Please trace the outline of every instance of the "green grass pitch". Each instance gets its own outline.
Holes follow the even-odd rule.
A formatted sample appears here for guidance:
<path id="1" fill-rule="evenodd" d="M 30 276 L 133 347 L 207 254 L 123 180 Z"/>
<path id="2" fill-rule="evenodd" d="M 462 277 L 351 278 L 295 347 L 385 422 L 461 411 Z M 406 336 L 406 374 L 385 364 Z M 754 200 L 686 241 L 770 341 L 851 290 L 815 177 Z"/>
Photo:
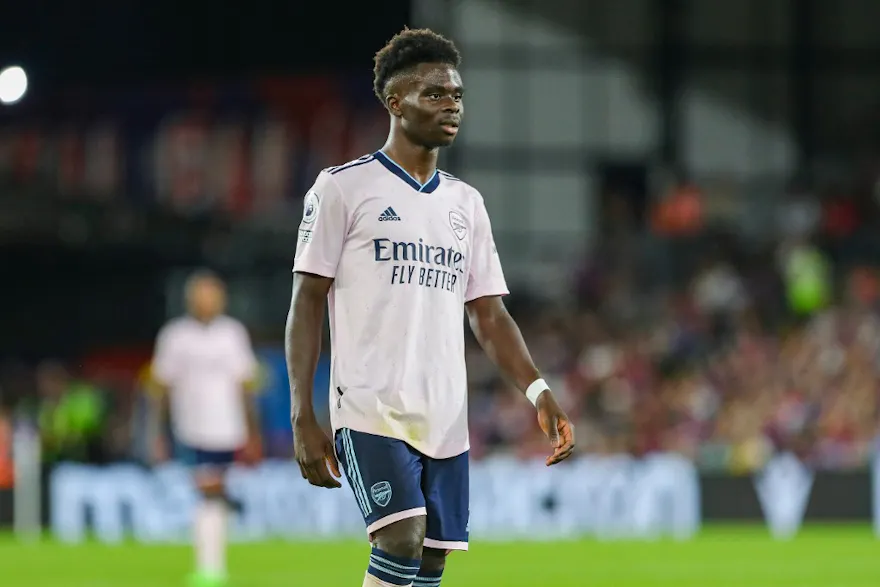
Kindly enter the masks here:
<path id="1" fill-rule="evenodd" d="M 880 540 L 875 539 L 869 527 L 808 527 L 794 540 L 783 542 L 771 540 L 763 527 L 709 527 L 696 539 L 686 542 L 609 542 L 473 543 L 469 553 L 450 556 L 443 587 L 540 587 L 556 585 L 600 587 L 880 587 Z M 73 546 L 46 541 L 32 544 L 20 543 L 8 535 L 0 537 L 0 585 L 11 587 L 128 587 L 183 586 L 192 558 L 188 548 L 179 546 L 101 545 L 93 543 Z M 360 587 L 370 547 L 357 542 L 303 543 L 268 542 L 261 544 L 233 545 L 229 557 L 232 587 Z"/>

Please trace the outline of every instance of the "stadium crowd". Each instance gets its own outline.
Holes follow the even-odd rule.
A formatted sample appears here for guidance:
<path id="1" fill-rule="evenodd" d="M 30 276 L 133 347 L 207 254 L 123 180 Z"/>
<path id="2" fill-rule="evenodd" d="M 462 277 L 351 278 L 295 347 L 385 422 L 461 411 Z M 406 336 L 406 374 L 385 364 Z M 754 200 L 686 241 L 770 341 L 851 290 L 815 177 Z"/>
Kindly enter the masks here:
<path id="1" fill-rule="evenodd" d="M 724 332 L 684 295 L 648 326 L 619 333 L 599 314 L 549 315 L 528 332 L 531 345 L 563 396 L 568 411 L 578 420 L 579 450 L 600 453 L 629 452 L 640 456 L 654 451 L 675 451 L 694 459 L 702 468 L 744 473 L 756 469 L 776 450 L 791 449 L 816 467 L 836 469 L 863 466 L 878 434 L 878 351 L 880 347 L 880 321 L 874 311 L 855 304 L 830 307 L 797 324 L 777 329 L 766 328 L 749 312 Z M 524 456 L 543 453 L 547 448 L 528 405 L 523 405 L 516 392 L 498 380 L 478 349 L 472 349 L 470 360 L 473 382 L 471 415 L 474 452 L 479 455 L 498 450 L 513 450 Z"/>
<path id="2" fill-rule="evenodd" d="M 876 204 L 869 198 L 818 197 L 794 190 L 778 207 L 773 237 L 761 246 L 691 222 L 701 216 L 689 202 L 672 238 L 647 237 L 612 221 L 607 240 L 586 263 L 574 286 L 576 310 L 542 310 L 540 304 L 521 313 L 538 319 L 526 321 L 526 336 L 541 366 L 550 373 L 566 403 L 565 409 L 578 421 L 578 450 L 600 453 L 678 452 L 695 460 L 702 469 L 743 473 L 756 470 L 776 451 L 791 450 L 816 468 L 843 469 L 864 466 L 880 435 L 878 370 L 880 366 L 880 317 L 877 313 L 878 275 L 869 264 L 872 236 L 864 236 L 876 215 Z M 509 387 L 498 381 L 478 349 L 471 347 L 469 359 L 473 387 L 472 434 L 475 455 L 508 449 L 524 456 L 546 451 L 530 410 Z M 649 276 L 671 258 L 679 277 L 659 281 Z"/>
<path id="3" fill-rule="evenodd" d="M 824 212 L 788 201 L 781 232 L 769 251 L 746 254 L 734 241 L 702 229 L 699 236 L 663 239 L 643 233 L 605 240 L 586 261 L 571 287 L 571 302 L 561 305 L 522 295 L 512 295 L 509 306 L 521 325 L 534 357 L 578 424 L 578 450 L 601 453 L 673 451 L 687 455 L 705 469 L 744 473 L 758 468 L 775 451 L 789 448 L 817 467 L 837 469 L 863 466 L 878 437 L 878 370 L 880 366 L 880 318 L 876 311 L 880 283 L 875 272 L 839 250 L 840 235 L 832 234 L 848 216 L 833 208 Z M 103 462 L 123 459 L 150 460 L 144 424 L 147 406 L 142 378 L 112 373 L 90 380 L 74 360 L 67 368 L 51 361 L 32 369 L 15 362 L 0 368 L 1 420 L 24 414 L 40 426 L 48 460 L 68 459 Z M 546 442 L 537 426 L 532 407 L 500 379 L 470 336 L 467 353 L 471 389 L 472 453 L 477 458 L 504 450 L 524 457 L 547 452 Z M 673 259 L 680 278 L 660 281 L 646 278 L 660 262 L 658 255 Z M 265 443 L 268 456 L 288 457 L 290 448 L 286 441 Z M 648 237 L 647 256 L 632 252 Z"/>

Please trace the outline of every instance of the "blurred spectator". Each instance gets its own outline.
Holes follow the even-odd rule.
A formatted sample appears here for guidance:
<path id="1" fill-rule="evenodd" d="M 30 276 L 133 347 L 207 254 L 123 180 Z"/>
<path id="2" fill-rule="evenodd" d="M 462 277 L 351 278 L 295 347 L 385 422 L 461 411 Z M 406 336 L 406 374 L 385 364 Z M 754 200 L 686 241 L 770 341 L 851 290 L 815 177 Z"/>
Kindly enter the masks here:
<path id="1" fill-rule="evenodd" d="M 823 208 L 822 217 L 823 230 L 826 236 L 841 238 L 853 235 L 860 226 L 859 212 L 854 200 L 839 194 L 835 193 L 825 201 Z"/>
<path id="2" fill-rule="evenodd" d="M 37 403 L 30 406 L 39 424 L 44 457 L 47 462 L 69 461 L 100 462 L 105 460 L 104 439 L 105 424 L 107 413 L 103 393 L 94 384 L 73 379 L 63 366 L 54 362 L 46 362 L 39 366 L 36 373 Z"/>
<path id="3" fill-rule="evenodd" d="M 778 208 L 777 231 L 785 238 L 810 238 L 816 233 L 822 219 L 823 212 L 820 203 L 810 191 L 803 185 L 795 184 L 788 192 Z"/>
<path id="4" fill-rule="evenodd" d="M 688 180 L 680 180 L 675 185 L 672 190 L 655 205 L 652 216 L 652 225 L 656 234 L 667 236 L 689 236 L 697 233 L 703 228 L 703 194 L 697 186 Z"/>
<path id="5" fill-rule="evenodd" d="M 691 286 L 693 299 L 696 309 L 709 320 L 714 333 L 719 340 L 723 340 L 732 332 L 735 323 L 748 307 L 749 300 L 743 280 L 731 265 L 718 259 L 710 258 L 696 276 Z"/>
<path id="6" fill-rule="evenodd" d="M 815 245 L 807 240 L 798 239 L 782 243 L 779 250 L 779 261 L 784 278 L 788 304 L 792 312 L 798 316 L 808 316 L 827 306 L 831 300 L 832 278 L 828 257 Z"/>
<path id="7" fill-rule="evenodd" d="M 12 416 L 7 407 L 0 403 L 0 489 L 12 488 L 14 479 L 13 448 L 13 429 Z"/>

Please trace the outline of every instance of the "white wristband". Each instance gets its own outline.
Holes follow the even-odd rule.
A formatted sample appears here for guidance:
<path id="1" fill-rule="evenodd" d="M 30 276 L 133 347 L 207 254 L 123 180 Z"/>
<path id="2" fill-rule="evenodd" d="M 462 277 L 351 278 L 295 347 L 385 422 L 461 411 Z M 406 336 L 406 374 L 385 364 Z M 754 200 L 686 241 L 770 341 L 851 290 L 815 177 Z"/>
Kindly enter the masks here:
<path id="1" fill-rule="evenodd" d="M 538 379 L 530 384 L 526 391 L 526 396 L 533 405 L 535 405 L 539 396 L 545 391 L 550 389 L 544 379 Z"/>

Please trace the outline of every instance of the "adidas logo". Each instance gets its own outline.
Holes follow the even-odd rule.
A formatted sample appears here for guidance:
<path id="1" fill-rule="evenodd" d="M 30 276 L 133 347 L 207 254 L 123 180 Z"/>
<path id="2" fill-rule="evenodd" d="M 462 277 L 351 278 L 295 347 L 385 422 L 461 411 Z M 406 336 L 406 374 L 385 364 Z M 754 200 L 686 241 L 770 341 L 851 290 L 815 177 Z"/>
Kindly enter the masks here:
<path id="1" fill-rule="evenodd" d="M 379 221 L 401 221 L 401 218 L 397 214 L 392 207 L 389 207 L 383 211 L 378 218 Z"/>

